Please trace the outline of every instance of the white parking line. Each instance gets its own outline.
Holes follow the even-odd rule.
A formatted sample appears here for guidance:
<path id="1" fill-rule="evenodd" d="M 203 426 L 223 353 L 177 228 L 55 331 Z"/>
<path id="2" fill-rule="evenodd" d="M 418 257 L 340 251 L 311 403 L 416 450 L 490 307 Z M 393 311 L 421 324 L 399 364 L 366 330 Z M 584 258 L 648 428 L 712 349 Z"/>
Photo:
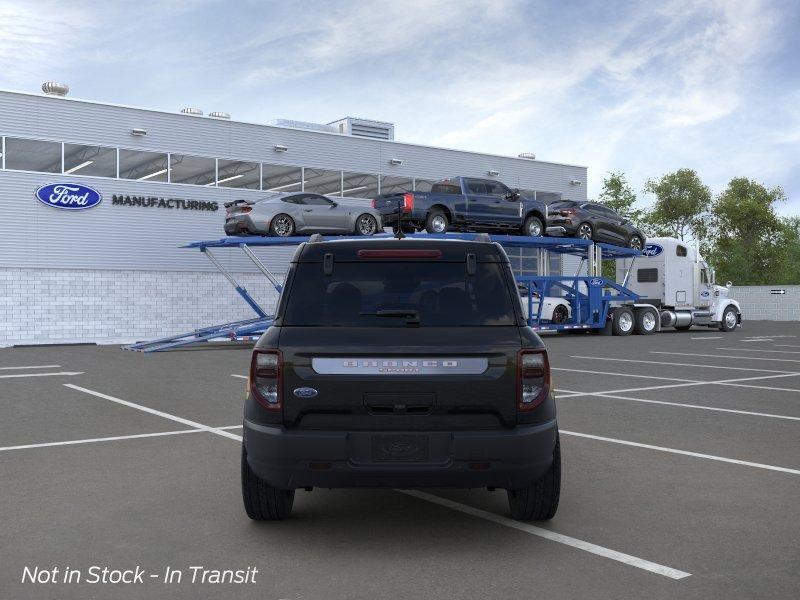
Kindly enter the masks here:
<path id="1" fill-rule="evenodd" d="M 61 368 L 61 365 L 35 365 L 33 366 L 28 366 L 6 367 L 0 367 L 0 370 L 12 370 L 35 369 Z"/>
<path id="2" fill-rule="evenodd" d="M 787 362 L 800 363 L 800 360 L 796 359 L 766 358 L 747 356 L 718 355 L 712 354 L 686 353 L 679 353 L 660 351 L 650 351 L 651 354 L 667 354 L 672 355 L 677 354 L 681 356 L 689 356 L 706 357 L 730 359 L 758 360 L 762 361 L 781 362 Z"/>
<path id="3" fill-rule="evenodd" d="M 721 339 L 725 337 L 726 336 L 702 336 L 698 337 L 692 337 L 689 339 L 696 340 L 706 340 Z"/>
<path id="4" fill-rule="evenodd" d="M 718 347 L 714 349 L 721 350 L 730 350 L 744 352 L 751 352 L 770 353 L 793 354 L 800 354 L 800 351 L 769 350 L 763 349 L 737 348 L 722 347 Z"/>
<path id="5" fill-rule="evenodd" d="M 0 378 L 24 378 L 35 377 L 58 376 L 72 376 L 77 375 L 84 374 L 84 372 L 52 372 L 48 373 L 34 373 L 14 374 L 0 375 Z"/>
<path id="6" fill-rule="evenodd" d="M 561 434 L 614 443 L 629 446 L 682 455 L 739 465 L 780 472 L 796 475 L 800 475 L 800 470 L 777 466 L 745 461 L 718 456 L 652 445 L 606 437 L 564 430 L 560 430 Z"/>
<path id="7" fill-rule="evenodd" d="M 660 380 L 684 382 L 700 382 L 700 380 L 685 379 L 677 378 L 648 375 L 630 374 L 626 373 L 597 371 L 591 370 L 551 367 L 551 370 L 558 371 L 564 371 L 585 374 L 597 374 L 615 376 L 625 377 L 642 378 Z"/>
<path id="8" fill-rule="evenodd" d="M 800 372 L 778 370 L 757 368 L 737 367 L 716 365 L 710 365 L 690 363 L 680 363 L 657 361 L 604 357 L 575 355 L 570 355 L 570 358 L 574 358 L 592 360 L 599 360 L 638 363 L 690 367 L 707 368 L 733 370 L 765 372 L 785 374 L 800 374 Z M 749 357 L 735 357 L 742 359 L 746 359 Z"/>
<path id="9" fill-rule="evenodd" d="M 655 386 L 635 388 L 629 388 L 608 390 L 587 392 L 576 392 L 565 390 L 561 387 L 560 390 L 571 395 L 558 397 L 570 397 L 578 395 L 599 395 L 640 391 L 707 385 L 726 385 L 738 387 L 785 391 L 800 391 L 786 388 L 779 388 L 764 386 L 760 386 L 745 384 L 740 382 L 758 380 L 782 378 L 800 376 L 800 373 L 786 373 L 781 374 L 721 380 L 716 380 Z"/>
<path id="10" fill-rule="evenodd" d="M 117 403 L 126 406 L 140 410 L 144 412 L 158 416 L 211 433 L 239 441 L 241 441 L 242 437 L 221 429 L 203 425 L 203 424 L 161 411 L 137 404 L 72 384 L 63 384 L 65 387 Z"/>
<path id="11" fill-rule="evenodd" d="M 633 398 L 607 393 L 586 394 L 567 390 L 563 390 L 569 394 L 562 396 L 558 396 L 558 398 L 584 397 L 594 397 L 607 398 L 635 402 L 663 405 L 704 410 L 754 416 L 796 421 L 800 421 L 800 417 L 767 413 L 729 409 L 699 405 L 655 400 L 647 399 Z"/>
<path id="12" fill-rule="evenodd" d="M 80 439 L 55 442 L 50 442 L 12 446 L 0 447 L 0 452 L 18 450 L 70 445 L 74 445 L 103 442 L 145 438 L 178 435 L 192 433 L 204 433 L 202 429 L 192 428 L 194 429 L 179 430 L 142 434 L 138 434 L 97 438 Z M 215 428 L 223 430 L 242 428 L 242 425 L 234 425 Z"/>
<path id="13" fill-rule="evenodd" d="M 231 377 L 239 378 L 244 379 L 248 379 L 248 376 L 237 374 L 231 374 Z"/>
<path id="14" fill-rule="evenodd" d="M 673 579 L 681 579 L 691 576 L 690 573 L 682 571 L 591 543 L 546 529 L 498 515 L 490 512 L 417 490 L 394 490 L 406 495 L 454 510 L 510 528 L 527 533 L 606 558 Z"/>

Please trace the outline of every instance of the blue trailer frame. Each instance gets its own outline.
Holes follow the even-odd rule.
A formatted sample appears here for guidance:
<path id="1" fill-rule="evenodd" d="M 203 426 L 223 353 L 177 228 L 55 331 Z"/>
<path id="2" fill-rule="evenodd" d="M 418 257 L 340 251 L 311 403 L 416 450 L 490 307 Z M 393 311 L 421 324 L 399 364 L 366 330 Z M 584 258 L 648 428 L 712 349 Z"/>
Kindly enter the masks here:
<path id="1" fill-rule="evenodd" d="M 539 331 L 583 330 L 600 329 L 606 326 L 612 303 L 619 302 L 634 303 L 639 297 L 625 287 L 596 273 L 600 259 L 636 258 L 641 251 L 582 239 L 478 234 L 472 233 L 443 234 L 409 234 L 408 238 L 437 239 L 490 240 L 508 248 L 534 248 L 540 250 L 540 264 L 547 264 L 547 252 L 574 255 L 588 259 L 589 275 L 541 275 L 517 276 L 516 281 L 527 289 L 528 325 Z M 247 236 L 193 242 L 182 247 L 203 252 L 256 314 L 256 318 L 220 324 L 180 334 L 128 345 L 126 349 L 148 352 L 161 351 L 215 340 L 228 339 L 256 338 L 270 326 L 274 320 L 252 296 L 218 261 L 211 250 L 219 248 L 240 248 L 270 281 L 278 293 L 283 289 L 277 279 L 252 251 L 250 247 L 294 246 L 310 241 L 311 237 L 295 236 L 282 238 Z M 570 304 L 572 314 L 566 323 L 542 323 L 543 298 L 557 294 Z M 316 240 L 355 239 L 351 236 L 315 236 Z M 372 238 L 393 238 L 392 234 L 378 234 Z M 538 309 L 534 311 L 534 296 L 539 295 Z"/>

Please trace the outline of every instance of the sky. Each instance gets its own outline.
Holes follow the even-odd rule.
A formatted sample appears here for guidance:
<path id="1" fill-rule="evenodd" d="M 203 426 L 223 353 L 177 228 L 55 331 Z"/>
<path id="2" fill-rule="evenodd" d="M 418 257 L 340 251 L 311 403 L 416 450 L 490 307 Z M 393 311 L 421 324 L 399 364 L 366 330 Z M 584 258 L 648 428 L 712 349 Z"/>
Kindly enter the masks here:
<path id="1" fill-rule="evenodd" d="M 185 106 L 230 112 L 236 120 L 267 122 L 275 117 L 324 123 L 348 115 L 394 122 L 399 141 L 509 155 L 532 151 L 538 159 L 589 167 L 588 197 L 596 197 L 608 171 L 623 171 L 644 205 L 653 200 L 642 193 L 645 181 L 683 167 L 694 168 L 715 194 L 723 190 L 732 177 L 747 176 L 770 187 L 781 186 L 789 199 L 778 207 L 780 214 L 800 214 L 800 3 L 796 0 L 748 0 L 629 2 L 607 1 L 427 0 L 293 2 L 190 0 L 90 1 L 0 0 L 0 89 L 37 92 L 45 80 L 69 83 L 70 97 L 175 111 Z"/>

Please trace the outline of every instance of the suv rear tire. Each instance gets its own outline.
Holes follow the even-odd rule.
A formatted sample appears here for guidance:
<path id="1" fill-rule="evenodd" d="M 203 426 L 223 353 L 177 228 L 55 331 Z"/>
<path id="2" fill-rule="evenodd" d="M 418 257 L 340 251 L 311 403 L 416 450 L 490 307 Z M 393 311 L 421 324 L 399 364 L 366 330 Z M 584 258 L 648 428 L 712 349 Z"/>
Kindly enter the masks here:
<path id="1" fill-rule="evenodd" d="M 241 461 L 241 470 L 242 492 L 245 510 L 249 518 L 257 521 L 280 520 L 287 518 L 291 513 L 295 494 L 295 490 L 284 490 L 273 487 L 258 477 L 252 470 L 247 461 L 247 454 L 243 444 L 242 446 Z"/>
<path id="2" fill-rule="evenodd" d="M 514 490 L 507 490 L 509 505 L 512 517 L 517 520 L 529 520 L 542 521 L 549 520 L 556 514 L 559 502 L 561 482 L 560 442 L 557 436 L 553 456 L 553 460 L 549 469 L 542 477 L 525 488 Z"/>

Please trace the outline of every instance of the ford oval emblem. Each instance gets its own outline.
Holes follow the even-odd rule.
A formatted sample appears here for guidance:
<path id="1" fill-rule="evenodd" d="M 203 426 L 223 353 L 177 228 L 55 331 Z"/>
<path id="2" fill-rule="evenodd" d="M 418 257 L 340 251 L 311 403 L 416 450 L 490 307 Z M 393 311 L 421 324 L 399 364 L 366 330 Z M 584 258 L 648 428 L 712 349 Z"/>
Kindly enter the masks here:
<path id="1" fill-rule="evenodd" d="M 594 278 L 589 280 L 589 284 L 592 286 L 600 286 L 603 284 L 603 280 L 599 278 Z"/>
<path id="2" fill-rule="evenodd" d="M 293 390 L 294 395 L 300 398 L 312 398 L 317 396 L 318 392 L 316 389 L 308 387 L 300 387 Z"/>
<path id="3" fill-rule="evenodd" d="M 705 298 L 710 296 L 710 292 L 707 290 L 705 290 L 700 293 L 700 296 Z"/>
<path id="4" fill-rule="evenodd" d="M 661 245 L 653 243 L 648 243 L 642 251 L 642 255 L 648 257 L 653 257 L 657 256 L 663 252 L 663 248 Z"/>
<path id="5" fill-rule="evenodd" d="M 87 186 L 75 183 L 52 183 L 41 186 L 35 190 L 35 197 L 43 204 L 60 209 L 69 210 L 81 210 L 91 208 L 99 204 L 102 200 L 102 196 L 99 192 L 92 188 Z"/>

